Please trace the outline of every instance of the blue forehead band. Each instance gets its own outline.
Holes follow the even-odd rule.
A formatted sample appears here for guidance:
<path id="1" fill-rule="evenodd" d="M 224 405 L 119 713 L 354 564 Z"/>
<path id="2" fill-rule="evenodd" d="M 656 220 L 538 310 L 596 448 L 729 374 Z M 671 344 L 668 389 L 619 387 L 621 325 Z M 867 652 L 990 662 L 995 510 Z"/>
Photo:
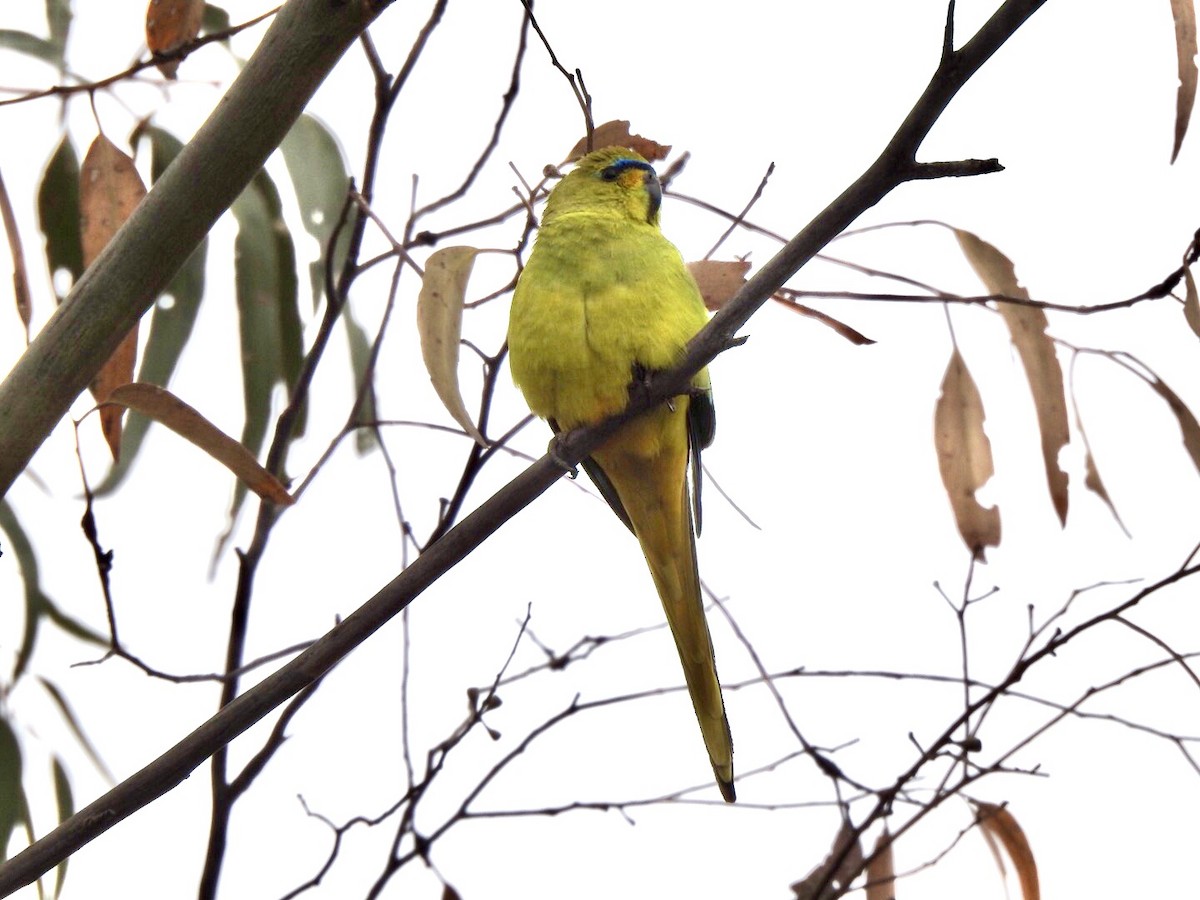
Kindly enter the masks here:
<path id="1" fill-rule="evenodd" d="M 632 169 L 639 169 L 650 173 L 656 175 L 653 168 L 649 163 L 639 160 L 627 158 L 622 158 L 615 161 L 611 164 L 599 172 L 601 178 L 607 181 L 611 181 L 615 180 L 625 171 Z"/>

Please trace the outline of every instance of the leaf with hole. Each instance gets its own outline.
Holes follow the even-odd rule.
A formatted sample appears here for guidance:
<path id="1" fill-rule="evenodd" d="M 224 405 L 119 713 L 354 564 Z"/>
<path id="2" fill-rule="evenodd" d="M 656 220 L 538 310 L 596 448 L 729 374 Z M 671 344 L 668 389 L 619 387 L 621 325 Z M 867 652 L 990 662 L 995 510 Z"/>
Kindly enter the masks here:
<path id="1" fill-rule="evenodd" d="M 860 843 L 852 826 L 843 820 L 828 856 L 802 880 L 790 885 L 795 900 L 835 900 L 847 892 L 852 881 L 861 872 L 863 865 L 863 855 Z"/>
<path id="2" fill-rule="evenodd" d="M 80 201 L 80 163 L 69 137 L 63 137 L 47 165 L 38 188 L 38 210 L 39 226 L 46 242 L 46 257 L 55 293 L 60 303 L 69 290 L 78 280 L 84 269 L 81 230 Z M 64 284 L 67 274 L 70 278 L 70 284 Z"/>
<path id="3" fill-rule="evenodd" d="M 1049 321 L 1041 308 L 998 300 L 997 305 L 1007 325 L 1022 362 L 1031 390 L 1039 427 L 1043 460 L 1051 500 L 1061 524 L 1065 524 L 1068 508 L 1068 476 L 1058 462 L 1059 453 L 1069 440 L 1069 431 L 1063 374 L 1052 339 L 1045 333 Z M 991 294 L 1029 300 L 1029 293 L 1019 284 L 1012 261 L 994 246 L 968 231 L 953 229 L 965 256 Z"/>
<path id="4" fill-rule="evenodd" d="M 997 507 L 984 508 L 975 497 L 976 493 L 990 478 L 994 472 L 990 442 L 983 428 L 985 416 L 979 391 L 959 351 L 955 349 L 948 364 L 935 410 L 935 445 L 941 474 L 960 534 L 976 559 L 984 560 L 986 547 L 999 546 L 1001 534 L 1000 515 Z"/>

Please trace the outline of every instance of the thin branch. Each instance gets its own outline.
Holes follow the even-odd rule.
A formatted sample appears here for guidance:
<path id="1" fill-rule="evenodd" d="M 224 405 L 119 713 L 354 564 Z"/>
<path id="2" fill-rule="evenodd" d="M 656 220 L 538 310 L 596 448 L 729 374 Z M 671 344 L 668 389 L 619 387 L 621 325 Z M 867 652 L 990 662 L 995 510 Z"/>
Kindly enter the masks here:
<path id="1" fill-rule="evenodd" d="M 0 101 L 0 107 L 24 103 L 49 97 L 68 96 L 79 93 L 93 93 L 117 83 L 128 80 L 141 71 L 158 66 L 165 60 L 182 60 L 204 46 L 214 42 L 223 41 L 276 15 L 284 7 L 278 6 L 247 21 L 218 32 L 209 33 L 173 50 L 158 54 L 153 54 L 147 59 L 137 61 L 123 71 L 95 81 L 85 81 L 71 85 L 57 85 L 46 89 L 29 91 L 17 97 Z"/>

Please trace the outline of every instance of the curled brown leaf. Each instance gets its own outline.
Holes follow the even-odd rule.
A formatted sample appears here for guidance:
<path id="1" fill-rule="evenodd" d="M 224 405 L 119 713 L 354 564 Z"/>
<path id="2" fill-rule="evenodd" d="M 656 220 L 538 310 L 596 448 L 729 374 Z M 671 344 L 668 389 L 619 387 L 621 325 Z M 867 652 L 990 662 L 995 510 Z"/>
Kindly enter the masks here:
<path id="1" fill-rule="evenodd" d="M 981 830 L 1002 874 L 1006 871 L 999 848 L 1002 848 L 1011 861 L 1016 872 L 1021 889 L 1023 900 L 1040 900 L 1040 890 L 1038 872 L 1030 845 L 1020 825 L 1006 807 L 984 802 L 977 801 L 973 803 Z"/>
<path id="2" fill-rule="evenodd" d="M 273 475 L 259 464 L 252 454 L 240 443 L 220 430 L 195 409 L 165 389 L 149 383 L 129 383 L 113 389 L 106 402 L 135 410 L 163 424 L 201 449 L 211 457 L 225 466 L 259 496 L 277 505 L 286 506 L 294 502 L 284 485 Z"/>

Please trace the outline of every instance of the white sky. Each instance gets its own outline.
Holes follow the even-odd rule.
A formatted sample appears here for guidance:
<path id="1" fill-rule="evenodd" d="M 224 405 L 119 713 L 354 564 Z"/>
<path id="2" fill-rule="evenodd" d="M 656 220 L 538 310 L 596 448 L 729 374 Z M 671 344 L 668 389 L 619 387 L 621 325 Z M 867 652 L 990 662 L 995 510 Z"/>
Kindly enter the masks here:
<path id="1" fill-rule="evenodd" d="M 939 482 L 931 416 L 951 344 L 939 306 L 812 301 L 879 341 L 863 349 L 781 308 L 765 308 L 746 329 L 751 341 L 712 365 L 720 423 L 708 470 L 762 528 L 754 531 L 710 488 L 700 551 L 702 577 L 724 598 L 769 668 L 960 672 L 956 621 L 931 584 L 959 596 L 968 565 Z M 1196 227 L 1197 135 L 1169 168 L 1176 65 L 1169 2 L 1114 5 L 1051 0 L 958 96 L 919 158 L 999 157 L 1002 175 L 904 186 L 859 224 L 937 217 L 976 232 L 1008 253 L 1034 298 L 1081 304 L 1131 297 L 1173 270 Z M 693 154 L 677 189 L 740 210 L 772 160 L 778 167 L 751 219 L 786 235 L 797 231 L 873 159 L 925 84 L 941 46 L 942 2 L 779 3 L 749 0 L 716 16 L 676 2 L 592 6 L 541 0 L 537 14 L 564 65 L 582 68 L 600 120 L 630 118 L 636 131 Z M 1072 479 L 1070 520 L 1060 531 L 1046 494 L 1028 387 L 997 315 L 956 308 L 954 329 L 983 394 L 998 472 L 983 496 L 1002 507 L 1004 538 L 975 584 L 1001 590 L 969 615 L 971 670 L 984 681 L 1002 677 L 1025 641 L 1030 603 L 1040 623 L 1079 586 L 1170 573 L 1197 541 L 1198 479 L 1165 406 L 1134 378 L 1093 357 L 1076 366 L 1079 404 L 1107 486 L 1134 538 L 1128 541 L 1084 484 L 1079 437 L 1063 455 Z M 616 813 L 462 823 L 436 848 L 433 861 L 463 897 L 780 896 L 826 854 L 838 822 L 829 784 L 803 759 L 738 785 L 745 808 L 686 806 L 637 810 L 632 828 Z M 463 717 L 465 688 L 489 682 L 506 657 L 528 604 L 537 638 L 560 651 L 581 636 L 654 625 L 661 616 L 637 549 L 600 503 L 564 483 L 524 513 L 413 605 L 412 724 L 417 759 Z M 1168 743 L 1104 723 L 1068 721 L 1013 760 L 1051 777 L 993 776 L 975 785 L 973 797 L 1010 804 L 1036 851 L 1045 896 L 1152 896 L 1173 893 L 1188 875 L 1200 781 Z M 278 897 L 316 870 L 331 837 L 294 799 L 335 820 L 382 812 L 400 791 L 398 626 L 389 626 L 342 665 L 290 726 L 291 740 L 236 812 L 222 897 Z M 217 467 L 173 437 L 154 432 L 128 485 L 96 508 L 103 544 L 116 550 L 114 583 L 124 641 L 155 664 L 178 673 L 218 669 L 237 563 L 230 555 L 207 581 L 211 544 L 224 525 L 230 482 Z M 259 577 L 249 656 L 320 635 L 399 570 L 398 534 L 382 462 L 346 449 L 279 528 Z M 507 79 L 521 9 L 512 3 L 452 3 L 388 129 L 377 212 L 399 227 L 415 172 L 426 200 L 455 185 L 487 136 Z M 679 693 L 575 718 L 536 746 L 483 800 L 482 809 L 649 796 L 710 779 L 693 715 Z M 856 743 L 833 757 L 853 777 L 883 787 L 914 760 L 909 731 L 926 744 L 955 716 L 962 690 L 880 680 L 806 678 L 781 684 L 793 715 L 814 745 Z M 64 688 L 117 778 L 133 772 L 212 714 L 216 689 L 154 683 L 120 663 L 66 669 L 95 651 L 46 632 L 32 668 Z M 207 823 L 207 770 L 74 856 L 63 896 L 186 897 L 199 874 Z M 488 721 L 502 740 L 475 735 L 425 811 L 427 830 L 499 755 L 568 702 L 678 683 L 674 652 L 664 631 L 607 649 L 563 674 L 509 689 Z M 97 629 L 105 622 L 90 552 L 82 537 L 72 430 L 62 427 L 33 462 L 52 495 L 25 478 L 9 497 L 40 551 L 47 593 Z M 579 138 L 582 121 L 564 82 L 533 45 L 505 139 L 469 201 L 430 224 L 452 225 L 511 203 L 509 160 L 531 179 Z M 207 302 L 172 389 L 233 433 L 241 426 L 230 224 L 213 231 Z M 1051 317 L 1051 331 L 1070 342 L 1135 352 L 1193 404 L 1200 356 L 1176 304 L 1170 299 L 1104 318 Z M 215 103 L 235 67 L 213 47 L 185 62 L 170 92 L 139 84 L 96 99 L 101 122 L 115 141 L 144 113 L 184 137 Z M 58 104 L 46 101 L 0 110 L 0 166 L 14 200 L 35 280 L 37 323 L 50 313 L 32 204 L 39 173 L 57 140 Z M 943 229 L 906 227 L 840 241 L 830 253 L 966 294 L 981 288 Z M 1111 625 L 1031 673 L 1021 689 L 1066 701 L 1161 652 Z M 419 536 L 428 532 L 461 464 L 466 441 L 419 431 L 391 434 L 405 507 Z M 387 417 L 447 422 L 422 370 L 410 319 L 417 281 L 408 272 L 378 380 Z M 142 3 L 79 4 L 68 58 L 88 78 L 118 72 L 140 51 Z M 1095 707 L 1186 734 L 1199 732 L 1195 688 L 1176 667 L 1134 683 Z M 35 773 L 50 747 L 65 753 L 81 803 L 107 788 L 28 680 L 7 698 Z M 900 884 L 898 896 L 1003 898 L 1004 889 L 981 837 L 972 833 L 941 863 Z M 340 135 L 352 166 L 360 166 L 371 92 L 362 53 L 353 49 L 311 106 Z M 753 770 L 796 748 L 764 689 L 728 693 L 739 771 Z M 293 474 L 305 472 L 343 420 L 350 390 L 336 340 L 306 438 L 293 453 Z M 317 896 L 359 896 L 377 872 L 392 831 L 388 824 L 356 837 Z M 899 870 L 934 858 L 971 819 L 965 804 L 951 801 L 896 846 Z M 1198 625 L 1186 583 L 1131 617 L 1188 652 Z M 668 199 L 663 228 L 690 259 L 703 255 L 725 224 Z M 396 3 L 372 30 L 387 66 L 398 69 L 426 7 Z M 1038 725 L 1045 712 L 1012 700 L 982 730 L 985 763 Z M 816 263 L 791 282 L 798 288 L 897 291 L 897 285 Z M 753 664 L 719 615 L 712 620 L 722 679 L 729 684 L 754 677 Z M 504 299 L 468 317 L 466 335 L 490 351 L 500 344 L 508 305 Z M 0 633 L 20 634 L 19 583 L 7 554 L 0 563 Z M 42 86 L 52 73 L 4 53 L 2 84 Z M 385 896 L 439 896 L 437 879 L 413 866 Z M 365 322 L 379 315 L 386 283 L 364 278 L 352 301 Z M 737 232 L 721 251 L 762 263 L 774 250 L 769 241 Z M 0 366 L 12 363 L 22 344 L 12 309 L 0 308 Z M 1080 597 L 1072 623 L 1137 589 L 1116 585 Z M 73 101 L 67 119 L 81 153 L 96 131 L 85 100 Z M 471 497 L 477 503 L 521 468 L 505 457 L 488 468 Z M 497 434 L 524 412 L 506 376 L 494 415 Z M 990 14 L 996 0 L 959 2 L 960 41 Z M 42 30 L 35 5 L 9 5 L 0 26 Z M 89 422 L 84 451 L 93 484 L 102 478 L 106 454 Z M 509 275 L 482 262 L 472 290 L 482 295 Z M 545 430 L 533 426 L 517 442 L 529 454 L 545 448 Z M 233 748 L 243 761 L 266 733 L 260 725 Z M 36 815 L 47 810 L 44 779 L 29 775 Z M 250 2 L 227 5 L 235 22 L 266 8 Z M 766 813 L 753 805 L 801 802 L 824 806 Z M 526 643 L 513 667 L 538 661 Z M 489 238 L 510 245 L 518 224 Z M 235 45 L 248 55 L 262 28 Z"/>

